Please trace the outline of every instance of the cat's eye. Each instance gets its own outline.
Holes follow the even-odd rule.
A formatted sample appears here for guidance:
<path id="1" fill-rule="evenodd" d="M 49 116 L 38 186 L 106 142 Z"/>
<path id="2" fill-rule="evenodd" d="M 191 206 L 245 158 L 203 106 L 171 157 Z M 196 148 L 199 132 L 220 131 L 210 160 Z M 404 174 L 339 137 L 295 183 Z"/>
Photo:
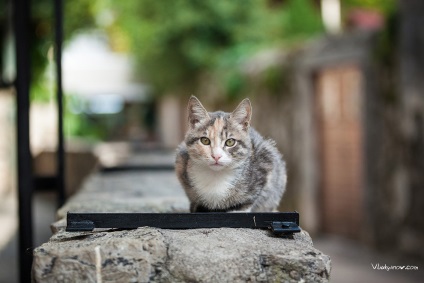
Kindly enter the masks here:
<path id="1" fill-rule="evenodd" d="M 235 139 L 231 139 L 233 138 L 226 140 L 225 144 L 227 147 L 231 147 L 235 145 L 236 142 Z"/>
<path id="2" fill-rule="evenodd" d="M 204 145 L 210 145 L 210 143 L 211 143 L 209 139 L 205 137 L 201 137 L 203 138 L 200 138 L 201 143 Z"/>

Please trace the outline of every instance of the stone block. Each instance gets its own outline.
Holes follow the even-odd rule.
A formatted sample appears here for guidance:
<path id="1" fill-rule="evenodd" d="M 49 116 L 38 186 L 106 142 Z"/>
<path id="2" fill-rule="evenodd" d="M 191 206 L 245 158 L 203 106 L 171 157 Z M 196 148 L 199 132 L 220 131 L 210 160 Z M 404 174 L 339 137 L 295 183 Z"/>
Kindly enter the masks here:
<path id="1" fill-rule="evenodd" d="M 330 258 L 314 248 L 307 232 L 303 231 L 290 239 L 273 236 L 269 231 L 263 230 L 225 228 L 205 229 L 172 230 L 144 227 L 134 230 L 69 233 L 62 230 L 53 236 L 50 241 L 35 249 L 34 253 L 33 274 L 33 282 L 328 282 L 331 267 Z"/>

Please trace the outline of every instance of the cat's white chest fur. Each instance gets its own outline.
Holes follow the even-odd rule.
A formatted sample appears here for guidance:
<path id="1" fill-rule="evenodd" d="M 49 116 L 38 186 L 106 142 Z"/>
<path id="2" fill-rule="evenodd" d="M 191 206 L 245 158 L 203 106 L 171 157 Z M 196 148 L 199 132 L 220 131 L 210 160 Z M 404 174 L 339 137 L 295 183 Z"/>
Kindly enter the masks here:
<path id="1" fill-rule="evenodd" d="M 203 166 L 192 166 L 188 171 L 188 175 L 191 180 L 192 181 L 197 193 L 204 203 L 208 204 L 212 207 L 220 207 L 220 205 L 228 196 L 231 188 L 235 179 L 234 172 L 231 170 L 226 169 L 219 171 L 215 171 Z"/>

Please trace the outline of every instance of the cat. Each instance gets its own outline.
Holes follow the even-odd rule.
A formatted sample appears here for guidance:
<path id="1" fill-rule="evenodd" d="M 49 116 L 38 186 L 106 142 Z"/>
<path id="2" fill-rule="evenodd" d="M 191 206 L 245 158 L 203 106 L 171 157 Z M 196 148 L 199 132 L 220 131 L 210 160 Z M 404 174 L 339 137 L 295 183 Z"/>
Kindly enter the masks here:
<path id="1" fill-rule="evenodd" d="M 177 148 L 175 169 L 178 178 L 190 202 L 190 212 L 267 212 L 276 211 L 285 190 L 287 179 L 285 162 L 276 147 L 274 141 L 265 139 L 255 130 L 250 126 L 252 111 L 252 107 L 249 99 L 245 98 L 231 114 L 220 111 L 208 113 L 196 96 L 192 96 L 189 100 L 188 107 L 188 129 L 184 140 Z"/>

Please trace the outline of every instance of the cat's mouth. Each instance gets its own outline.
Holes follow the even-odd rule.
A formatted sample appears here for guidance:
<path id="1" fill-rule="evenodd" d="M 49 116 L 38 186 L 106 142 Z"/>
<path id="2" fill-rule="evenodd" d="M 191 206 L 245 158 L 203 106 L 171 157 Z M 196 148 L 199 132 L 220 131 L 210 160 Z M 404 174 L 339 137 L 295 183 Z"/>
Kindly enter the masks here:
<path id="1" fill-rule="evenodd" d="M 219 169 L 224 167 L 225 166 L 224 164 L 219 162 L 214 162 L 216 163 L 211 163 L 209 166 L 213 169 Z"/>

